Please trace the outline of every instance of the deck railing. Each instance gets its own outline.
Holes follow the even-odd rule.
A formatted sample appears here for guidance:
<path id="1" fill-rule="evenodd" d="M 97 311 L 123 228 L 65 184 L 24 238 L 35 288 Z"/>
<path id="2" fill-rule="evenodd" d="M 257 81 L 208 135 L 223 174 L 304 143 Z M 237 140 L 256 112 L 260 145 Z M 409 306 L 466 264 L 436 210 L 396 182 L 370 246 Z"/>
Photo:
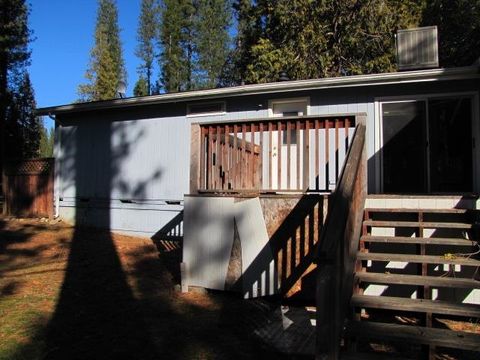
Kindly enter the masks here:
<path id="1" fill-rule="evenodd" d="M 273 118 L 251 121 L 244 121 L 215 124 L 192 124 L 191 183 L 192 192 L 218 192 L 259 191 L 273 192 L 284 191 L 330 191 L 335 187 L 355 126 L 355 116 L 324 117 L 291 117 Z"/>
<path id="2" fill-rule="evenodd" d="M 338 359 L 341 336 L 345 317 L 352 293 L 353 285 L 354 266 L 360 237 L 367 186 L 366 132 L 365 121 L 361 120 L 358 124 L 344 165 L 339 183 L 332 196 L 331 204 L 315 255 L 315 261 L 317 265 L 317 339 L 316 359 Z"/>

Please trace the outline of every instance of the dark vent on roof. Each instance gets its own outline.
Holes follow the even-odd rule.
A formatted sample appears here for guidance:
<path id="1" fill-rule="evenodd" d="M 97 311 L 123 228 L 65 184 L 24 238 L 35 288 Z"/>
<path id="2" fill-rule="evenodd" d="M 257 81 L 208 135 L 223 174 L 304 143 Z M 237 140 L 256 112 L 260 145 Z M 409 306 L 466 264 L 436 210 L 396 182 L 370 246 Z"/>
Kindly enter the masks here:
<path id="1" fill-rule="evenodd" d="M 439 66 L 438 57 L 438 35 L 436 26 L 429 26 L 431 27 L 426 27 L 404 30 L 399 30 L 397 33 L 397 52 L 398 70 L 409 70 L 434 68 Z"/>

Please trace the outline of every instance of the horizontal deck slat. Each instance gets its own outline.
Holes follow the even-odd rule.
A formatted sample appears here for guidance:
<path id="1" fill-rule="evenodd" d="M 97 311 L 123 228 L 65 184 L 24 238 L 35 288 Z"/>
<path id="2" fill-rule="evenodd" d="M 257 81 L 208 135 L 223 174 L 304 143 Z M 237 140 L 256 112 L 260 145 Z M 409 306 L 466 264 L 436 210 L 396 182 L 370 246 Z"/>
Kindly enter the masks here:
<path id="1" fill-rule="evenodd" d="M 392 253 L 375 253 L 357 252 L 357 260 L 363 260 L 382 261 L 386 262 L 393 261 L 398 261 L 412 263 L 442 264 L 454 264 L 466 266 L 480 266 L 480 262 L 479 260 L 463 257 L 447 257 L 443 256 L 423 255 L 402 254 Z"/>
<path id="2" fill-rule="evenodd" d="M 477 242 L 469 239 L 455 238 L 439 238 L 431 237 L 433 238 L 412 237 L 390 236 L 362 236 L 361 240 L 366 242 L 385 243 L 392 243 L 415 244 L 438 245 L 450 245 L 469 246 L 473 245 Z"/>
<path id="3" fill-rule="evenodd" d="M 451 214 L 462 214 L 470 212 L 475 212 L 479 210 L 475 209 L 456 209 L 451 208 L 445 209 L 435 209 L 413 208 L 375 208 L 367 208 L 364 210 L 368 212 L 379 213 L 417 213 L 421 212 L 425 214 L 431 213 L 434 214 L 440 213 Z"/>
<path id="4" fill-rule="evenodd" d="M 391 274 L 360 272 L 359 272 L 354 276 L 361 281 L 369 283 L 384 284 L 409 285 L 422 286 L 426 285 L 434 287 L 461 288 L 480 289 L 480 281 L 472 279 L 447 277 L 413 275 Z"/>
<path id="5" fill-rule="evenodd" d="M 353 335 L 363 338 L 376 339 L 380 338 L 384 340 L 400 340 L 407 342 L 462 349 L 474 351 L 480 351 L 480 335 L 471 333 L 461 332 L 455 332 L 447 329 L 427 328 L 423 327 L 381 323 L 367 322 L 349 322 L 347 329 L 347 333 Z"/>
<path id="6" fill-rule="evenodd" d="M 349 352 L 347 353 L 341 353 L 340 355 L 340 359 L 343 360 L 412 360 L 400 356 L 395 354 L 389 353 L 382 354 L 380 353 L 365 353 L 353 352 Z"/>
<path id="7" fill-rule="evenodd" d="M 468 223 L 452 222 L 428 222 L 406 221 L 391 221 L 369 220 L 364 221 L 364 225 L 374 227 L 381 227 L 404 228 L 409 228 L 413 227 L 416 228 L 420 227 L 432 229 L 440 228 L 459 229 L 472 229 L 473 225 Z"/>
<path id="8" fill-rule="evenodd" d="M 427 312 L 439 314 L 480 318 L 480 305 L 468 304 L 460 304 L 443 301 L 422 299 L 415 299 L 395 297 L 360 295 L 356 294 L 352 296 L 351 303 L 354 306 L 378 309 L 402 311 L 423 312 Z"/>

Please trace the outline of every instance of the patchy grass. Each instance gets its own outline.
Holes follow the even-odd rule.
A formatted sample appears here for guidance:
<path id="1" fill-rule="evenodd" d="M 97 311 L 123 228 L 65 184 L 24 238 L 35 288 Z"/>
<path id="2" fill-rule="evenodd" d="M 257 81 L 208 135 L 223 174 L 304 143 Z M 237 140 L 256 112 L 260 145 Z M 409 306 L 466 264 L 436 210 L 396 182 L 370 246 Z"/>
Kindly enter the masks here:
<path id="1" fill-rule="evenodd" d="M 281 357 L 258 343 L 253 338 L 245 315 L 252 312 L 242 300 L 227 294 L 184 294 L 174 291 L 174 286 L 178 281 L 179 250 L 160 252 L 150 240 L 116 235 L 95 230 L 77 229 L 61 224 L 48 224 L 35 220 L 1 219 L 0 227 L 0 359 L 91 359 L 95 358 L 170 359 L 241 359 Z"/>

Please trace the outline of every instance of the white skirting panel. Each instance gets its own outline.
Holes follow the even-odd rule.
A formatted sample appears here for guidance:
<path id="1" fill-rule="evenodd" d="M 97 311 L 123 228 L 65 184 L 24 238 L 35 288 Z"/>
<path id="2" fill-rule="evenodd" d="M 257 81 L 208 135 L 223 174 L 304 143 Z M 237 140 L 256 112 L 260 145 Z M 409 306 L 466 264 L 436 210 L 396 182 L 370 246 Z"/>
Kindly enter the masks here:
<path id="1" fill-rule="evenodd" d="M 234 198 L 192 197 L 186 197 L 184 212 L 184 232 L 183 261 L 186 265 L 187 286 L 195 286 L 219 290 L 224 290 L 226 277 L 234 238 Z"/>
<path id="2" fill-rule="evenodd" d="M 224 290 L 233 245 L 235 224 L 236 223 L 241 250 L 242 272 L 240 279 L 242 286 L 242 295 L 247 298 L 270 295 L 274 294 L 278 290 L 274 262 L 269 243 L 269 239 L 259 198 L 247 199 L 236 199 L 229 197 L 185 197 L 183 261 L 186 266 L 186 279 L 181 279 L 189 286 L 196 286 L 218 290 Z"/>

